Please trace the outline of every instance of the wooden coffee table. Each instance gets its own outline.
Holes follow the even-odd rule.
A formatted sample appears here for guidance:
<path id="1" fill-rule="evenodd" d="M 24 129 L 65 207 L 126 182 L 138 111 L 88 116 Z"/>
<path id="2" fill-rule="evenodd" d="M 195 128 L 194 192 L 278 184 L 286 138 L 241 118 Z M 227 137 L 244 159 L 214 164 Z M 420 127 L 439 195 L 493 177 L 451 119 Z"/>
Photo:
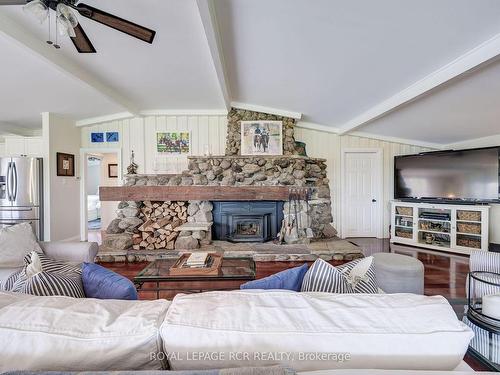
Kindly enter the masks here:
<path id="1" fill-rule="evenodd" d="M 170 274 L 170 268 L 178 259 L 159 259 L 154 261 L 144 268 L 134 279 L 134 283 L 138 291 L 145 292 L 151 291 L 156 293 L 156 297 L 160 299 L 160 292 L 165 291 L 178 291 L 184 293 L 197 293 L 207 291 L 239 289 L 240 285 L 248 281 L 255 279 L 255 262 L 250 258 L 224 258 L 223 260 L 220 274 L 216 276 L 179 276 Z"/>

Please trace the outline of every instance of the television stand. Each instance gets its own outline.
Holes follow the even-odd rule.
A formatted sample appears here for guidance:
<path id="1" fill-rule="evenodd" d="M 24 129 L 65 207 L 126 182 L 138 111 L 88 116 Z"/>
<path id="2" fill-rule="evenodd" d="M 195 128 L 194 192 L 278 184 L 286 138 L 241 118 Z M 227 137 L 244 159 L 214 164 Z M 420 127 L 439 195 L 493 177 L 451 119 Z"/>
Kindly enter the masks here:
<path id="1" fill-rule="evenodd" d="M 437 250 L 465 254 L 469 254 L 474 250 L 488 251 L 489 243 L 489 206 L 482 205 L 445 204 L 421 202 L 391 201 L 391 243 L 403 244 Z"/>

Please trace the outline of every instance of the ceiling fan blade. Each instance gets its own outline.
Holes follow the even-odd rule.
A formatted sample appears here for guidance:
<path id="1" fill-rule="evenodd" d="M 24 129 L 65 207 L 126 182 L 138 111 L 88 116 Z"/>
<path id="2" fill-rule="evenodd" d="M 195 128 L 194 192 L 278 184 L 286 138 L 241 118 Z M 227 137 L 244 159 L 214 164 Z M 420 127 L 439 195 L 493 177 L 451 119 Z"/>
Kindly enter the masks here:
<path id="1" fill-rule="evenodd" d="M 0 0 L 0 6 L 5 5 L 23 5 L 27 3 L 27 0 Z"/>
<path id="2" fill-rule="evenodd" d="M 152 43 L 156 33 L 155 31 L 118 17 L 83 3 L 79 3 L 75 8 L 81 15 L 85 17 L 122 32 L 139 39 L 148 43 Z"/>
<path id="3" fill-rule="evenodd" d="M 70 37 L 75 47 L 79 53 L 96 53 L 96 51 L 80 24 L 78 24 L 74 29 L 74 31 L 76 35 L 75 37 Z"/>

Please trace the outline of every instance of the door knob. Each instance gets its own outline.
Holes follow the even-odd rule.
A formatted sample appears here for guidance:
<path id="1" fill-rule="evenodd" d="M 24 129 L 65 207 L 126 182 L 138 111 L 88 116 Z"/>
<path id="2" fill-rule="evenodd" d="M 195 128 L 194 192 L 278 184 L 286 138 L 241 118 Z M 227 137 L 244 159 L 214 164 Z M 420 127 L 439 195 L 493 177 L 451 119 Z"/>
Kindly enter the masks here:
<path id="1" fill-rule="evenodd" d="M 372 199 L 372 202 L 377 202 L 377 200 L 376 199 Z"/>

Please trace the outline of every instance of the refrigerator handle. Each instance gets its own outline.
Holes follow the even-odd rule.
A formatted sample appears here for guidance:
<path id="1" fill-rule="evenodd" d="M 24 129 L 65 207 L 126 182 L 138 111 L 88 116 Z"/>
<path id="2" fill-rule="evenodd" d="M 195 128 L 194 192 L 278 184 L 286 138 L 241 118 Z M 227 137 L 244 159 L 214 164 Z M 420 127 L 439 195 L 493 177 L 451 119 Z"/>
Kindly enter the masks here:
<path id="1" fill-rule="evenodd" d="M 12 162 L 8 162 L 7 172 L 6 177 L 6 186 L 7 198 L 11 203 L 12 201 L 11 187 L 12 181 Z"/>
<path id="2" fill-rule="evenodd" d="M 12 162 L 13 166 L 13 174 L 15 183 L 13 191 L 13 201 L 15 201 L 17 200 L 18 184 L 18 177 L 16 163 L 14 162 Z"/>

